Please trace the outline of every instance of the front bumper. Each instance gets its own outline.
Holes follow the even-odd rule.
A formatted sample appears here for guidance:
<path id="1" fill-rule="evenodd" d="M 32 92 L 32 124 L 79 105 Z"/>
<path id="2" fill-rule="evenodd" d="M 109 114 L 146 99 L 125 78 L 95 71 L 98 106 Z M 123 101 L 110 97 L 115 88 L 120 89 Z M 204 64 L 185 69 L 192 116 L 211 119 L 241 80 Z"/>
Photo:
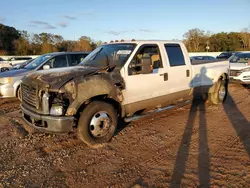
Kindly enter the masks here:
<path id="1" fill-rule="evenodd" d="M 245 72 L 241 72 L 237 71 L 240 72 L 236 75 L 230 75 L 230 82 L 242 84 L 250 84 L 250 73 L 249 71 Z"/>
<path id="2" fill-rule="evenodd" d="M 250 84 L 250 79 L 240 79 L 236 77 L 230 77 L 230 82 L 233 83 L 244 84 L 248 84 L 246 85 Z"/>
<path id="3" fill-rule="evenodd" d="M 16 97 L 15 92 L 15 87 L 14 89 L 13 85 L 5 84 L 4 85 L 0 84 L 0 98 L 3 98 Z"/>
<path id="4" fill-rule="evenodd" d="M 62 116 L 64 117 L 58 117 L 41 115 L 34 113 L 26 109 L 21 105 L 22 115 L 23 119 L 31 126 L 35 128 L 45 132 L 58 133 L 67 133 L 73 130 L 74 124 L 74 117 L 68 117 Z"/>
<path id="5" fill-rule="evenodd" d="M 242 81 L 237 79 L 231 78 L 230 79 L 230 83 L 241 84 L 246 84 Z"/>

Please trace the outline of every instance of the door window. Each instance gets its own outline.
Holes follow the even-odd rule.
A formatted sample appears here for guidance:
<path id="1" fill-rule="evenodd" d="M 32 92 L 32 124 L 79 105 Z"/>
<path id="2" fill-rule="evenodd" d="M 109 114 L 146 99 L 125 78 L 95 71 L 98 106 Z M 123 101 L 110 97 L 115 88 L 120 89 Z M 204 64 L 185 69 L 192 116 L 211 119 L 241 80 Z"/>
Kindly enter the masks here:
<path id="1" fill-rule="evenodd" d="M 151 65 L 152 73 L 154 72 L 153 69 L 158 69 L 163 67 L 162 64 L 160 53 L 158 45 L 154 44 L 155 45 L 145 45 L 140 48 L 134 57 L 131 63 L 130 62 L 129 75 L 131 75 L 140 74 L 141 68 L 141 66 L 135 66 L 133 65 L 138 65 L 140 64 L 142 59 L 147 58 L 149 58 L 151 61 Z"/>
<path id="2" fill-rule="evenodd" d="M 179 44 L 166 44 L 165 47 L 168 57 L 170 66 L 172 67 L 175 66 L 181 66 L 185 65 L 184 55 L 183 55 L 181 47 L 180 48 Z"/>
<path id="3" fill-rule="evenodd" d="M 49 60 L 46 64 L 47 65 L 51 66 L 49 67 L 52 68 L 57 68 L 66 67 L 68 66 L 67 62 L 66 55 L 59 55 L 61 56 L 57 56 Z"/>

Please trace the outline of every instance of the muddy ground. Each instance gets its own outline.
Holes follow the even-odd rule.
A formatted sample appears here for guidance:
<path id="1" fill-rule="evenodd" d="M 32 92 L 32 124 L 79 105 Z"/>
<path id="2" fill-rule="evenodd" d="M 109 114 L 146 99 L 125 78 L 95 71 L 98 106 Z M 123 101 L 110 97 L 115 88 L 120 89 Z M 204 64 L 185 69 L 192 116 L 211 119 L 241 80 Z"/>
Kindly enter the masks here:
<path id="1" fill-rule="evenodd" d="M 19 112 L 19 102 L 15 100 L 1 100 L 0 107 L 0 187 L 250 187 L 250 94 L 248 89 L 233 84 L 230 88 L 230 95 L 224 105 L 212 106 L 202 103 L 190 105 L 156 115 L 122 126 L 112 142 L 98 148 L 90 148 L 81 143 L 74 133 L 66 135 L 52 135 L 33 131 L 21 120 Z"/>

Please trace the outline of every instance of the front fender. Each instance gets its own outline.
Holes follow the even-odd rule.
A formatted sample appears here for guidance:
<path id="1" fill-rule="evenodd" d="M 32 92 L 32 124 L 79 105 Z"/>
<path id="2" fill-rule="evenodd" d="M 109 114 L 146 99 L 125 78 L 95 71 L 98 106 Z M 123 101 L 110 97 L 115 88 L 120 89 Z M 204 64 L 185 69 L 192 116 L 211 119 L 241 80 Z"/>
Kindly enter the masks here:
<path id="1" fill-rule="evenodd" d="M 121 96 L 121 92 L 119 92 L 119 89 L 112 82 L 108 76 L 104 74 L 105 75 L 95 75 L 81 79 L 73 80 L 64 85 L 64 89 L 66 92 L 67 96 L 71 98 L 71 102 L 67 110 L 66 115 L 66 116 L 70 116 L 75 115 L 78 111 L 79 108 L 90 99 L 97 96 L 104 95 L 117 101 L 118 101 L 122 100 Z"/>

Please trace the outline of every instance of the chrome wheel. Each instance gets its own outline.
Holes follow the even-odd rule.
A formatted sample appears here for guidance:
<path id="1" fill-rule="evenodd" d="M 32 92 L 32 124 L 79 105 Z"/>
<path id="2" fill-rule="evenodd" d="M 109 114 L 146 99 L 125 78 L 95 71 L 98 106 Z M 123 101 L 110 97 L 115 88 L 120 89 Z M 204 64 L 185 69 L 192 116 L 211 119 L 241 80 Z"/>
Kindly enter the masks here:
<path id="1" fill-rule="evenodd" d="M 219 92 L 219 100 L 222 101 L 223 101 L 226 95 L 226 88 L 223 86 L 221 86 Z"/>
<path id="2" fill-rule="evenodd" d="M 91 119 L 89 127 L 90 132 L 94 137 L 98 137 L 99 138 L 105 136 L 108 132 L 109 128 L 110 129 L 112 122 L 107 112 L 103 111 L 96 113 Z"/>

